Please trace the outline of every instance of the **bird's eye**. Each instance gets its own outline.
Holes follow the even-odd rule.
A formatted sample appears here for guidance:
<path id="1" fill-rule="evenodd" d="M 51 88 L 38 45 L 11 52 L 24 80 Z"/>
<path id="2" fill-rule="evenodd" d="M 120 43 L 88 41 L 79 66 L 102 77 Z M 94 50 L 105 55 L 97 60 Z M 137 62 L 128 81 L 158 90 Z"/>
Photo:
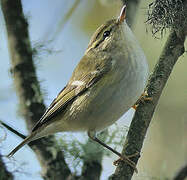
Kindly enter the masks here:
<path id="1" fill-rule="evenodd" d="M 109 36 L 110 35 L 110 31 L 105 31 L 103 34 L 104 39 L 105 38 Z"/>

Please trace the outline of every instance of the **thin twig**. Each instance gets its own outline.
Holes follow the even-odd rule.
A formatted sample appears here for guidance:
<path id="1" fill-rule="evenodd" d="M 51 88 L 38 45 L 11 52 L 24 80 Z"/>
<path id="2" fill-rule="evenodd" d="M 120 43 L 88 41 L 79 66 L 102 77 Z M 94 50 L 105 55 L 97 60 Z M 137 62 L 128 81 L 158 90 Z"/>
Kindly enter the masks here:
<path id="1" fill-rule="evenodd" d="M 64 27 L 72 16 L 75 11 L 79 5 L 81 1 L 80 0 L 76 0 L 72 6 L 68 11 L 60 20 L 58 23 L 58 24 L 55 29 L 55 32 L 53 34 L 51 39 L 53 40 L 51 41 L 54 41 L 62 31 L 64 28 Z M 45 33 L 47 34 L 50 32 Z M 44 37 L 46 37 L 45 35 Z"/>
<path id="2" fill-rule="evenodd" d="M 18 136 L 23 139 L 27 138 L 26 137 L 26 136 L 22 134 L 7 124 L 0 120 L 0 124 L 1 124 L 5 127 L 10 131 Z"/>

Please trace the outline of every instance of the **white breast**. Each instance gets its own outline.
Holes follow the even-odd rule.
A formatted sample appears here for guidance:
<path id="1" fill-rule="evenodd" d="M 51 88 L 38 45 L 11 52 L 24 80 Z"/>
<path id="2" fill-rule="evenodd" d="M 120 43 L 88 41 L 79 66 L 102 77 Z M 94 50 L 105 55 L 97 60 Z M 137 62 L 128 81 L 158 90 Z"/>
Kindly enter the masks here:
<path id="1" fill-rule="evenodd" d="M 113 85 L 107 89 L 103 89 L 103 94 L 96 100 L 105 99 L 105 103 L 101 104 L 97 109 L 105 109 L 103 110 L 99 110 L 94 114 L 99 114 L 94 121 L 91 117 L 93 124 L 99 129 L 102 129 L 112 124 L 117 120 L 127 111 L 131 108 L 141 95 L 143 92 L 146 85 L 147 80 L 148 76 L 148 65 L 143 51 L 140 47 L 139 44 L 135 38 L 129 27 L 125 23 L 124 27 L 124 31 L 126 34 L 124 41 L 123 40 L 124 44 L 121 44 L 121 51 L 120 53 L 125 54 L 124 58 L 118 59 L 120 54 L 114 55 L 114 60 L 112 61 L 112 65 L 114 69 L 112 77 L 116 78 Z"/>
<path id="2" fill-rule="evenodd" d="M 111 62 L 112 70 L 98 82 L 87 92 L 74 102 L 72 106 L 73 108 L 71 112 L 72 116 L 68 121 L 68 123 L 71 123 L 72 131 L 88 130 L 90 129 L 101 130 L 112 124 L 116 121 L 126 112 L 131 108 L 141 95 L 143 92 L 147 81 L 148 73 L 148 67 L 146 59 L 144 54 L 137 41 L 128 26 L 124 24 L 125 39 L 119 45 L 120 51 L 114 54 Z M 70 122 L 72 119 L 72 123 Z"/>

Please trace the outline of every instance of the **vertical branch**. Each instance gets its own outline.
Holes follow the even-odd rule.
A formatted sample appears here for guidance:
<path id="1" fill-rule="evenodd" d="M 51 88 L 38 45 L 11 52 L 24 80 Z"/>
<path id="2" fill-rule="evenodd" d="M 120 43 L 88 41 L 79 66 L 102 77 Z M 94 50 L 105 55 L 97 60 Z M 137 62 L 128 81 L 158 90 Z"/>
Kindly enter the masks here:
<path id="1" fill-rule="evenodd" d="M 88 139 L 87 143 L 84 145 L 87 147 L 92 147 L 94 148 L 90 150 L 90 158 L 87 158 L 83 160 L 83 164 L 81 176 L 79 179 L 80 180 L 88 180 L 86 179 L 93 180 L 99 180 L 101 175 L 102 169 L 102 160 L 104 152 L 104 149 L 98 150 L 96 153 L 95 150 L 101 147 L 98 147 L 101 145 L 97 144 L 90 139 Z M 105 141 L 107 136 L 108 136 L 108 130 L 105 130 L 98 135 L 101 137 L 102 141 Z M 91 154 L 94 154 L 94 156 L 91 156 Z M 89 152 L 88 153 L 89 155 Z"/>
<path id="2" fill-rule="evenodd" d="M 12 72 L 16 89 L 16 92 L 19 98 L 23 115 L 26 121 L 27 127 L 30 131 L 33 126 L 41 117 L 45 110 L 45 106 L 43 102 L 43 98 L 41 94 L 40 87 L 36 75 L 35 67 L 33 62 L 32 55 L 32 50 L 29 37 L 28 28 L 28 24 L 24 16 L 22 7 L 21 0 L 1 0 L 1 5 L 5 20 L 6 27 L 8 36 L 8 43 L 10 55 L 11 56 Z M 55 149 L 56 142 L 53 136 L 49 136 L 51 137 L 41 139 L 32 144 L 32 148 L 36 154 L 41 165 L 43 171 L 43 175 L 44 179 L 50 179 L 60 180 L 69 176 L 71 172 L 65 162 L 63 154 L 59 149 Z M 54 151 L 56 155 L 54 157 Z"/>
<path id="3" fill-rule="evenodd" d="M 174 180 L 185 180 L 187 177 L 187 164 L 179 170 L 173 179 Z"/>
<path id="4" fill-rule="evenodd" d="M 135 153 L 136 151 L 141 152 L 141 151 L 146 134 L 154 112 L 159 99 L 169 77 L 173 69 L 175 64 L 180 56 L 184 53 L 184 48 L 185 34 L 183 34 L 179 37 L 174 30 L 170 34 L 168 39 L 153 72 L 150 77 L 148 84 L 146 88 L 149 95 L 152 99 L 152 101 L 142 102 L 139 105 L 136 111 L 130 126 L 129 130 L 122 153 L 128 155 Z M 115 172 L 110 178 L 112 180 L 128 179 L 129 180 L 131 179 L 134 172 L 134 170 L 125 163 L 120 163 Z M 132 160 L 137 164 L 139 157 L 136 157 Z"/>
<path id="5" fill-rule="evenodd" d="M 162 92 L 173 69 L 175 64 L 180 56 L 184 53 L 185 49 L 184 48 L 184 42 L 187 35 L 187 23 L 186 19 L 187 7 L 187 1 L 183 1 L 182 7 L 184 14 L 181 16 L 183 20 L 175 18 L 174 24 L 168 26 L 172 29 L 164 47 L 162 52 L 154 69 L 152 74 L 150 76 L 146 89 L 148 93 L 149 97 L 151 97 L 152 101 L 139 102 L 140 103 L 135 113 L 131 123 L 122 153 L 128 155 L 134 154 L 136 151 L 141 152 L 141 151 L 146 134 L 157 104 Z M 109 179 L 112 180 L 118 180 L 122 179 L 129 180 L 131 179 L 134 172 L 135 171 L 125 163 L 121 162 L 117 168 L 115 172 Z M 133 160 L 137 164 L 139 157 L 134 157 Z M 164 1 L 158 1 L 159 3 Z M 165 22 L 166 25 L 169 22 Z M 156 15 L 159 16 L 160 14 Z"/>
<path id="6" fill-rule="evenodd" d="M 9 172 L 7 170 L 5 166 L 1 157 L 0 155 L 0 180 L 13 180 L 13 175 Z"/>
<path id="7" fill-rule="evenodd" d="M 24 17 L 22 8 L 20 0 L 13 1 L 5 0 L 1 0 L 1 3 L 4 16 L 7 30 L 9 51 L 11 59 L 11 66 L 12 64 L 11 71 L 14 79 L 14 84 L 16 89 L 16 93 L 18 94 L 21 107 L 21 112 L 26 121 L 27 127 L 30 131 L 34 125 L 42 115 L 45 111 L 45 107 L 39 85 L 36 75 L 36 71 L 34 65 L 32 57 L 32 50 L 29 37 L 28 30 L 28 23 Z"/>
<path id="8" fill-rule="evenodd" d="M 82 170 L 82 174 L 80 180 L 88 180 L 86 179 L 93 180 L 98 180 L 100 179 L 101 171 L 102 173 L 102 168 L 101 161 L 99 161 L 95 160 L 95 161 L 93 160 L 91 161 L 84 161 L 84 162 Z M 101 159 L 102 161 L 102 157 L 103 153 L 100 153 L 101 157 Z"/>

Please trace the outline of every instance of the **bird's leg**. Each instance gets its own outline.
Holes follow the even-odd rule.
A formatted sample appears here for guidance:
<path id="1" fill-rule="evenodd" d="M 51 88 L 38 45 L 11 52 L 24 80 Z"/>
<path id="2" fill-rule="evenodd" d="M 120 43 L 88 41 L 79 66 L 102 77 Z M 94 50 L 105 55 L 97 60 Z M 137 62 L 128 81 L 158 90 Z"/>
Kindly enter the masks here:
<path id="1" fill-rule="evenodd" d="M 118 165 L 119 161 L 123 161 L 125 162 L 134 169 L 137 174 L 138 171 L 136 167 L 136 164 L 131 160 L 129 158 L 139 155 L 139 152 L 138 154 L 136 153 L 132 155 L 129 156 L 123 155 L 112 148 L 101 141 L 96 137 L 95 132 L 93 135 L 93 131 L 88 131 L 88 134 L 89 138 L 93 140 L 94 141 L 95 141 L 109 150 L 112 151 L 112 152 L 120 157 L 117 161 L 114 162 L 114 165 Z"/>
<path id="2" fill-rule="evenodd" d="M 140 102 L 148 101 L 152 101 L 152 97 L 149 97 L 149 96 L 146 90 L 145 90 L 140 97 L 132 107 L 132 108 L 136 110 Z"/>

